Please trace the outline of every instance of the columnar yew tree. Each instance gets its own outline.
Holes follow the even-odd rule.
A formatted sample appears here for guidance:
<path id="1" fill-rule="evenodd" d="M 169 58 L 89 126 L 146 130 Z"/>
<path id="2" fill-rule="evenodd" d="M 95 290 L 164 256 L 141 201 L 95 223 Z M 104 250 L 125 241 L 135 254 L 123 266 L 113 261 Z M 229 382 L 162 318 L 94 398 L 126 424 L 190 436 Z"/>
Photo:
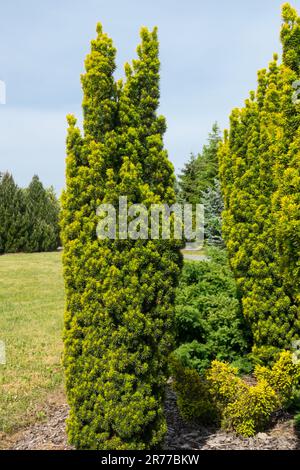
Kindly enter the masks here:
<path id="1" fill-rule="evenodd" d="M 293 339 L 298 339 L 300 330 L 299 311 L 300 290 L 299 281 L 299 261 L 300 247 L 299 230 L 300 198 L 299 155 L 300 109 L 299 104 L 295 103 L 295 81 L 299 80 L 300 60 L 300 19 L 295 11 L 286 3 L 283 7 L 283 23 L 281 37 L 283 48 L 282 64 L 278 65 L 276 54 L 268 69 L 260 71 L 258 75 L 258 87 L 256 93 L 252 92 L 243 109 L 233 109 L 230 120 L 230 131 L 225 133 L 224 141 L 219 153 L 220 161 L 220 174 L 225 203 L 223 222 L 223 229 L 233 269 L 237 279 L 241 295 L 244 313 L 252 328 L 255 351 L 266 358 L 272 355 L 276 348 L 290 347 Z"/>
<path id="2" fill-rule="evenodd" d="M 111 41 L 98 24 L 96 40 L 91 41 L 91 51 L 86 60 L 86 73 L 82 76 L 84 124 L 84 136 L 80 131 L 73 116 L 68 116 L 69 127 L 67 141 L 67 187 L 63 196 L 62 232 L 64 248 L 63 261 L 67 300 L 65 319 L 65 350 L 64 359 L 70 414 L 67 427 L 70 441 L 79 449 L 148 449 L 161 445 L 166 428 L 162 407 L 168 354 L 172 343 L 172 323 L 174 294 L 181 263 L 178 241 L 166 240 L 126 239 L 123 232 L 121 239 L 101 240 L 97 238 L 97 207 L 102 203 L 118 204 L 119 196 L 127 196 L 128 208 L 134 203 L 143 203 L 147 208 L 152 203 L 175 203 L 173 168 L 163 147 L 163 135 L 166 127 L 164 118 L 157 115 L 159 100 L 159 65 L 157 31 L 149 32 L 145 27 L 141 31 L 141 42 L 136 60 L 125 66 L 125 81 L 114 82 L 115 50 Z"/>

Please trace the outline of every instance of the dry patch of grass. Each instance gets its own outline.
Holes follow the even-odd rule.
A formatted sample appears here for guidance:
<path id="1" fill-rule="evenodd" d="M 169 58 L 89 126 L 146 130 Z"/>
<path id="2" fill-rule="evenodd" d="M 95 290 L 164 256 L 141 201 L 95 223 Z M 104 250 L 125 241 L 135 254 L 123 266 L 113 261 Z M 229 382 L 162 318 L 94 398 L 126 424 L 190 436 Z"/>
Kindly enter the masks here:
<path id="1" fill-rule="evenodd" d="M 44 401 L 51 391 L 62 388 L 63 374 L 61 365 L 63 316 L 64 304 L 64 293 L 61 266 L 61 253 L 53 253 L 19 254 L 4 255 L 0 257 L 0 340 L 4 341 L 6 346 L 6 365 L 0 365 L 0 433 L 7 433 L 24 426 L 42 417 L 37 406 Z"/>

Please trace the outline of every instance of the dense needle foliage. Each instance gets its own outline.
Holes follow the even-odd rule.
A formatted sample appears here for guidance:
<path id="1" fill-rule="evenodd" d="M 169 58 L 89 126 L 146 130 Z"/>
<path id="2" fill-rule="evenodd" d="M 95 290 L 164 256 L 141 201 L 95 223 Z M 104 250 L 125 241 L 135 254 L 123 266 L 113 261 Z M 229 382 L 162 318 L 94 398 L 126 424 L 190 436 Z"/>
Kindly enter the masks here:
<path id="1" fill-rule="evenodd" d="M 37 176 L 34 176 L 28 187 L 24 189 L 18 187 L 13 178 L 9 173 L 5 173 L 0 176 L 0 253 L 31 252 L 39 252 L 56 250 L 59 245 L 59 203 L 52 188 L 45 189 Z"/>
<path id="2" fill-rule="evenodd" d="M 141 43 L 137 49 L 138 58 L 125 66 L 126 80 L 116 83 L 113 78 L 116 51 L 111 40 L 102 30 L 100 23 L 97 27 L 97 38 L 91 42 L 91 51 L 85 60 L 86 73 L 82 76 L 84 124 L 84 136 L 80 131 L 73 116 L 68 117 L 69 126 L 67 141 L 67 188 L 63 196 L 63 214 L 62 221 L 64 252 L 63 259 L 67 302 L 65 318 L 65 351 L 64 358 L 67 393 L 71 410 L 68 425 L 69 440 L 79 449 L 149 449 L 161 445 L 166 429 L 162 404 L 166 375 L 168 354 L 172 344 L 174 294 L 181 263 L 178 241 L 162 240 L 98 239 L 96 233 L 98 218 L 95 213 L 100 203 L 118 204 L 119 196 L 128 196 L 128 207 L 134 203 L 142 203 L 148 207 L 152 203 L 175 203 L 174 172 L 163 146 L 163 137 L 166 127 L 164 118 L 156 114 L 159 101 L 159 67 L 157 29 L 150 33 L 145 27 L 141 31 Z"/>
<path id="3" fill-rule="evenodd" d="M 230 131 L 225 133 L 225 138 L 220 151 L 220 175 L 225 204 L 223 223 L 223 233 L 242 299 L 243 311 L 252 328 L 254 343 L 254 352 L 266 360 L 270 359 L 279 348 L 290 348 L 294 339 L 299 339 L 300 325 L 300 271 L 300 153 L 299 149 L 300 137 L 300 106 L 296 90 L 300 69 L 300 19 L 294 9 L 285 3 L 282 10 L 283 18 L 281 37 L 283 48 L 282 64 L 278 64 L 277 54 L 267 70 L 261 70 L 258 75 L 258 90 L 251 93 L 243 108 L 233 110 L 230 120 Z"/>
<path id="4" fill-rule="evenodd" d="M 247 352 L 248 335 L 246 326 L 241 312 L 236 290 L 236 284 L 228 264 L 226 251 L 218 248 L 211 248 L 206 250 L 208 258 L 198 262 L 185 262 L 177 292 L 176 299 L 175 321 L 177 345 L 178 347 L 175 351 L 175 356 L 187 367 L 195 368 L 198 372 L 203 373 L 213 359 L 232 361 L 237 360 Z"/>

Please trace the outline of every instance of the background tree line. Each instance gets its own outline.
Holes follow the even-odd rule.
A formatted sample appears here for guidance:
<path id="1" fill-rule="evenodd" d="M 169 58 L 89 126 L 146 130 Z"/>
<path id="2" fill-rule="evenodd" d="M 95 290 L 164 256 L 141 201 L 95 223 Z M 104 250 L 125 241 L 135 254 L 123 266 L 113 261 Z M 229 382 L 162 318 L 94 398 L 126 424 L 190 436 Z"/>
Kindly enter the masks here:
<path id="1" fill-rule="evenodd" d="M 0 253 L 30 252 L 51 251 L 56 249 L 59 245 L 59 203 L 57 199 L 53 187 L 45 188 L 37 176 L 35 175 L 27 188 L 22 188 L 18 187 L 14 180 L 12 175 L 8 173 L 0 174 Z"/>

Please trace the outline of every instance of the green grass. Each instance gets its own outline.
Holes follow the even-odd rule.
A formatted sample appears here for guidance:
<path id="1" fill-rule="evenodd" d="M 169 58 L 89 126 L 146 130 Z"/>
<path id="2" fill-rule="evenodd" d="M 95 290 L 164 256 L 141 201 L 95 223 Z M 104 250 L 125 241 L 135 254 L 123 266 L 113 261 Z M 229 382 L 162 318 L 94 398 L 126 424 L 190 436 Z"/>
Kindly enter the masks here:
<path id="1" fill-rule="evenodd" d="M 61 266 L 61 253 L 14 254 L 0 256 L 0 339 L 6 343 L 6 365 L 0 365 L 0 432 L 11 432 L 39 418 L 38 405 L 42 403 L 50 392 L 62 386 L 63 380 L 63 374 L 61 365 L 63 313 L 64 307 L 64 293 Z"/>

